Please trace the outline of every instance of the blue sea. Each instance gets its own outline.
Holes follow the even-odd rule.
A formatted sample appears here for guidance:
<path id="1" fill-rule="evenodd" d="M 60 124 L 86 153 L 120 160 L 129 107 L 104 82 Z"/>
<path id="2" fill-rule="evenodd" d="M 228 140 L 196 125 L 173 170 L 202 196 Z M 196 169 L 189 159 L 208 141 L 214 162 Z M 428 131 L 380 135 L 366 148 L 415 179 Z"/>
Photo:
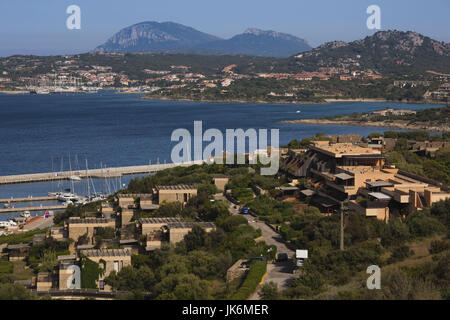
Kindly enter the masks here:
<path id="1" fill-rule="evenodd" d="M 210 128 L 216 128 L 225 133 L 225 129 L 254 128 L 280 129 L 280 145 L 286 144 L 293 139 L 300 139 L 314 135 L 319 132 L 327 134 L 347 134 L 352 133 L 367 135 L 372 132 L 381 132 L 383 128 L 344 126 L 332 126 L 297 124 L 284 124 L 280 121 L 307 118 L 317 118 L 333 115 L 349 114 L 355 112 L 367 112 L 388 107 L 396 109 L 418 109 L 439 107 L 435 105 L 361 102 L 341 102 L 326 104 L 297 105 L 236 103 L 203 103 L 141 100 L 139 95 L 125 95 L 104 91 L 96 94 L 0 95 L 0 176 L 15 174 L 69 170 L 69 158 L 72 169 L 85 169 L 86 158 L 90 169 L 108 166 L 108 167 L 170 162 L 171 151 L 177 142 L 171 142 L 171 133 L 178 128 L 185 128 L 192 132 L 195 120 L 203 120 L 203 131 Z M 54 182 L 37 183 L 0 186 L 0 198 L 44 195 L 56 187 Z M 131 177 L 123 177 L 121 181 L 109 181 L 109 190 L 127 183 Z M 108 184 L 104 181 L 96 181 L 97 188 L 108 192 Z M 82 194 L 85 186 L 79 186 L 77 192 Z"/>

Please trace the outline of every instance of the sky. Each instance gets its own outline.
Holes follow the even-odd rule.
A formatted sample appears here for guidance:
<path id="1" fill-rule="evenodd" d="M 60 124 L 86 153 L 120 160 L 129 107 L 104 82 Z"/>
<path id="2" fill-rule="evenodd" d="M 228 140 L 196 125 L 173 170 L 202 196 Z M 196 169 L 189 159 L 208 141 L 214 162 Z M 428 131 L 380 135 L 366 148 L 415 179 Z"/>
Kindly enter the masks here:
<path id="1" fill-rule="evenodd" d="M 200 31 L 224 38 L 229 38 L 251 27 L 267 30 L 289 33 L 307 40 L 310 45 L 315 47 L 325 42 L 334 40 L 353 41 L 372 34 L 378 30 L 369 30 L 366 25 L 366 21 L 369 16 L 366 12 L 368 5 L 378 5 L 381 10 L 381 30 L 390 30 L 415 31 L 440 41 L 450 42 L 450 0 L 262 0 L 88 0 L 1 0 L 0 5 L 0 56 L 19 54 L 54 55 L 88 52 L 104 42 L 122 28 L 144 21 L 172 21 L 192 27 Z M 69 5 L 78 5 L 81 10 L 81 30 L 69 30 L 66 26 L 66 21 L 69 16 L 65 11 Z"/>

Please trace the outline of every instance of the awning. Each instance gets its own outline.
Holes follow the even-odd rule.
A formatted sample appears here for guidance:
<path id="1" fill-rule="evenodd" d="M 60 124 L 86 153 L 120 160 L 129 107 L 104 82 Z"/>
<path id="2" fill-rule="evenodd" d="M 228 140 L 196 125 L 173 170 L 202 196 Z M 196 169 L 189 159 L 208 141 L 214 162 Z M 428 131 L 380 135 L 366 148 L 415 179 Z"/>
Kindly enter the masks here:
<path id="1" fill-rule="evenodd" d="M 386 181 L 381 180 L 377 181 L 368 181 L 365 183 L 369 186 L 373 188 L 378 187 L 388 187 L 393 186 L 393 183 Z"/>
<path id="2" fill-rule="evenodd" d="M 282 191 L 295 191 L 299 189 L 299 188 L 294 186 L 291 186 L 287 187 L 276 187 L 275 189 Z"/>
<path id="3" fill-rule="evenodd" d="M 333 176 L 335 176 L 335 177 L 345 181 L 346 180 L 348 180 L 354 178 L 354 177 L 346 173 L 340 173 Z"/>
<path id="4" fill-rule="evenodd" d="M 301 193 L 306 196 L 311 196 L 316 193 L 315 192 L 315 191 L 308 189 L 304 189 L 306 190 L 302 190 Z"/>
<path id="5" fill-rule="evenodd" d="M 371 196 L 379 200 L 390 200 L 391 198 L 391 197 L 383 193 L 379 192 L 373 192 L 368 194 L 370 195 L 368 196 Z"/>

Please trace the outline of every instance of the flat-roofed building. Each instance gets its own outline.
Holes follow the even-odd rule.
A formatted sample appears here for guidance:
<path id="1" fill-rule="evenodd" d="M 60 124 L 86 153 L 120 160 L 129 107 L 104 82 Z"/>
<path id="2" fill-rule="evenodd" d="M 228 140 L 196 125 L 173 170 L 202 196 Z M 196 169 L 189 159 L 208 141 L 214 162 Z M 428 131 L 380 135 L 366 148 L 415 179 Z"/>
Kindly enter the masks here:
<path id="1" fill-rule="evenodd" d="M 436 191 L 438 190 L 425 189 L 424 191 L 424 195 L 425 201 L 427 206 L 431 206 L 433 203 L 450 198 L 450 191 L 440 191 L 442 190 Z"/>
<path id="2" fill-rule="evenodd" d="M 139 222 L 141 226 L 142 235 L 145 235 L 153 233 L 153 232 L 161 230 L 162 226 L 166 226 L 170 223 L 172 223 L 183 222 L 184 220 L 180 218 L 176 217 L 156 217 L 152 218 L 143 218 L 139 219 Z"/>
<path id="3" fill-rule="evenodd" d="M 153 190 L 157 200 L 157 203 L 160 205 L 165 202 L 169 203 L 172 202 L 179 202 L 184 204 L 188 202 L 191 198 L 197 195 L 197 189 L 192 185 L 175 185 L 171 186 L 158 186 Z"/>
<path id="4" fill-rule="evenodd" d="M 153 211 L 159 208 L 159 206 L 156 202 L 155 204 L 154 198 L 152 194 L 147 194 L 145 195 L 141 195 L 139 198 L 139 206 L 140 210 L 145 211 Z"/>
<path id="5" fill-rule="evenodd" d="M 310 147 L 310 149 L 321 155 L 323 159 L 331 162 L 331 168 L 338 166 L 370 166 L 379 168 L 383 168 L 385 162 L 380 150 L 374 148 L 364 147 L 356 144 L 348 143 L 331 143 L 328 141 L 313 141 Z"/>
<path id="6" fill-rule="evenodd" d="M 114 212 L 114 208 L 112 204 L 107 202 L 106 203 L 102 203 L 102 214 L 105 216 L 111 216 Z"/>
<path id="7" fill-rule="evenodd" d="M 331 179 L 327 180 L 326 181 L 327 186 L 333 188 L 351 198 L 357 195 L 360 188 L 366 187 L 367 183 L 374 182 L 381 180 L 389 180 L 395 177 L 397 170 L 393 170 L 385 169 L 381 170 L 370 166 L 343 166 L 336 168 L 336 172 Z"/>
<path id="8" fill-rule="evenodd" d="M 182 221 L 184 222 L 172 222 L 167 225 L 169 232 L 169 240 L 171 243 L 175 243 L 179 242 L 183 240 L 185 235 L 191 231 L 193 227 L 197 225 L 198 226 L 202 227 L 206 232 L 209 232 L 215 229 L 215 227 L 214 223 L 210 222 L 186 222 Z"/>
<path id="9" fill-rule="evenodd" d="M 121 226 L 123 226 L 131 222 L 132 219 L 134 215 L 134 210 L 132 209 L 122 209 L 121 213 L 120 211 L 121 222 Z"/>
<path id="10" fill-rule="evenodd" d="M 84 219 L 77 217 L 70 217 L 68 223 L 68 229 L 69 233 L 68 234 L 69 238 L 77 242 L 81 236 L 86 235 L 93 244 L 93 238 L 95 235 L 95 228 L 116 228 L 116 223 L 114 219 L 94 218 L 84 218 Z"/>
<path id="11" fill-rule="evenodd" d="M 11 244 L 7 245 L 6 250 L 8 254 L 9 261 L 19 261 L 23 260 L 27 258 L 29 254 L 30 244 L 28 243 L 24 243 L 20 244 Z"/>
<path id="12" fill-rule="evenodd" d="M 136 199 L 139 198 L 140 194 L 118 194 L 116 197 L 118 204 L 122 209 L 129 209 L 130 207 L 134 208 Z"/>
<path id="13" fill-rule="evenodd" d="M 90 250 L 84 250 L 80 252 L 83 255 L 100 265 L 100 268 L 104 268 L 104 273 L 100 275 L 97 283 L 99 290 L 110 291 L 112 288 L 104 283 L 104 279 L 109 276 L 112 271 L 120 272 L 124 267 L 131 265 L 131 251 L 126 249 L 105 249 L 99 250 L 94 249 Z"/>
<path id="14" fill-rule="evenodd" d="M 50 235 L 53 239 L 58 240 L 59 240 L 63 239 L 67 237 L 67 232 L 64 227 L 51 227 L 50 230 Z"/>
<path id="15" fill-rule="evenodd" d="M 348 202 L 349 209 L 363 214 L 367 217 L 374 217 L 379 220 L 385 221 L 387 223 L 390 218 L 390 210 L 389 205 L 391 197 L 385 194 L 378 192 L 369 192 L 366 199 L 359 203 L 354 200 Z"/>
<path id="16" fill-rule="evenodd" d="M 50 273 L 46 272 L 47 273 L 38 273 L 36 277 L 36 288 L 37 292 L 43 292 L 50 291 L 51 287 L 52 289 L 53 280 L 52 276 Z"/>

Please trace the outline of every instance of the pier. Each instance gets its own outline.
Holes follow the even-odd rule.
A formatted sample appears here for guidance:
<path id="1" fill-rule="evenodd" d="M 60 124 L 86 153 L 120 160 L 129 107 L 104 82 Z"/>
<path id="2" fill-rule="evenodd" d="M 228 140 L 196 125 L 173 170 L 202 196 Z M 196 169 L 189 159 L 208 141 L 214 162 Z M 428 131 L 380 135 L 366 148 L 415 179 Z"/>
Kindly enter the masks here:
<path id="1" fill-rule="evenodd" d="M 67 205 L 52 205 L 48 206 L 34 206 L 30 207 L 12 208 L 1 208 L 0 211 L 0 215 L 5 214 L 13 213 L 17 213 L 27 211 L 40 211 L 57 210 L 61 210 L 66 209 Z"/>
<path id="2" fill-rule="evenodd" d="M 23 183 L 36 182 L 60 180 L 67 180 L 74 176 L 81 178 L 108 178 L 119 177 L 124 175 L 152 173 L 163 170 L 180 166 L 188 167 L 195 164 L 200 165 L 204 163 L 204 161 L 201 160 L 197 161 L 193 161 L 184 163 L 174 164 L 175 163 L 165 164 L 146 165 L 136 166 L 117 167 L 94 169 L 70 171 L 39 173 L 26 174 L 16 175 L 0 176 L 0 184 L 6 184 Z"/>
<path id="3" fill-rule="evenodd" d="M 50 196 L 36 197 L 28 196 L 30 197 L 20 198 L 14 198 L 4 199 L 0 199 L 0 203 L 8 203 L 27 202 L 32 202 L 37 201 L 41 202 L 48 201 L 54 201 L 58 199 L 58 197 L 56 196 Z"/>

